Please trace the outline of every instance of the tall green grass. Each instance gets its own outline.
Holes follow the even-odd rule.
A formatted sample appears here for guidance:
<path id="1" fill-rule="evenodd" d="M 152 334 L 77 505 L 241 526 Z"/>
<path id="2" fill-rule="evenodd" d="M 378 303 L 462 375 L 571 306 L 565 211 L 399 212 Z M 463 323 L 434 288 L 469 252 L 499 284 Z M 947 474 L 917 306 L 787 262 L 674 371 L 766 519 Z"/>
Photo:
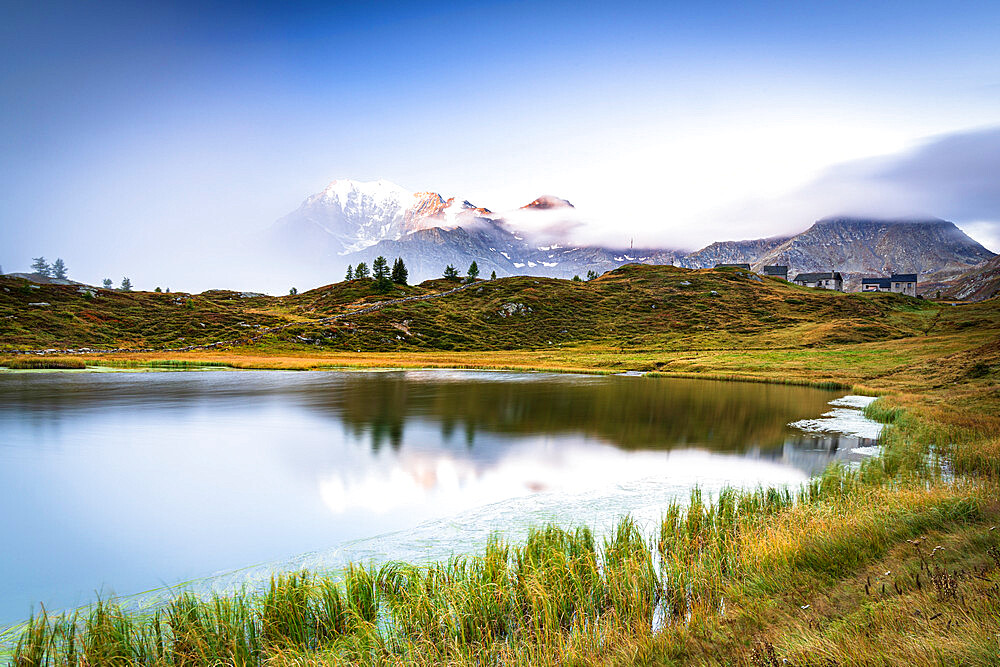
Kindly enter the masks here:
<path id="1" fill-rule="evenodd" d="M 530 662 L 580 645 L 597 652 L 613 637 L 645 637 L 665 627 L 685 625 L 693 617 L 716 617 L 735 588 L 751 582 L 762 591 L 778 591 L 796 570 L 836 574 L 885 548 L 891 541 L 940 524 L 977 516 L 977 502 L 947 500 L 913 509 L 873 513 L 875 495 L 895 484 L 875 461 L 856 470 L 835 467 L 794 491 L 786 489 L 725 490 L 712 500 L 695 489 L 687 502 L 667 506 L 655 534 L 648 538 L 632 518 L 623 518 L 601 541 L 587 528 L 564 529 L 552 525 L 531 530 L 524 544 L 512 545 L 493 535 L 480 554 L 425 566 L 391 562 L 378 568 L 350 565 L 340 578 L 298 572 L 273 577 L 267 590 L 201 599 L 183 593 L 162 609 L 146 614 L 128 613 L 114 602 L 100 601 L 83 614 L 53 617 L 44 613 L 30 620 L 17 643 L 13 662 L 20 667 L 59 665 L 264 665 L 278 656 L 319 655 L 331 660 L 373 664 L 385 662 L 462 663 Z M 761 536 L 799 531 L 782 523 L 806 511 L 820 518 L 852 510 L 862 517 L 849 532 L 801 528 L 802 550 L 771 543 L 761 552 Z"/>
<path id="2" fill-rule="evenodd" d="M 0 359 L 0 366 L 13 370 L 63 369 L 82 369 L 86 368 L 86 364 L 83 359 L 75 358 L 70 358 L 54 359 L 42 357 L 18 357 L 6 360 Z"/>
<path id="3" fill-rule="evenodd" d="M 893 424 L 904 412 L 902 408 L 890 405 L 885 398 L 879 398 L 865 406 L 863 412 L 866 417 L 875 421 L 885 424 Z"/>

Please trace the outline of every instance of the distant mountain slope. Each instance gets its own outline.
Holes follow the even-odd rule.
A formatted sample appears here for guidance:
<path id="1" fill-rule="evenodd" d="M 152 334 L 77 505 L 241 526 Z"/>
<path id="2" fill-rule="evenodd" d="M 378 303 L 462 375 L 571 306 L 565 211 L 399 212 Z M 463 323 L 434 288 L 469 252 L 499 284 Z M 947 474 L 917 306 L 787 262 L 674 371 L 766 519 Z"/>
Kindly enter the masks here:
<path id="1" fill-rule="evenodd" d="M 402 257 L 415 281 L 441 276 L 444 267 L 451 264 L 464 274 L 472 261 L 476 261 L 481 276 L 486 277 L 495 271 L 498 276 L 529 275 L 568 278 L 578 275 L 584 278 L 589 270 L 600 274 L 628 263 L 671 264 L 681 255 L 674 250 L 638 249 L 625 251 L 589 246 L 564 247 L 559 245 L 535 246 L 511 231 L 502 222 L 478 220 L 474 224 L 453 228 L 433 228 L 415 231 L 399 239 L 382 241 L 361 251 L 345 255 L 344 259 L 353 262 L 363 261 L 369 264 L 377 256 Z"/>
<path id="2" fill-rule="evenodd" d="M 757 262 L 760 258 L 787 241 L 790 237 L 776 237 L 765 239 L 716 242 L 702 249 L 684 256 L 680 261 L 680 265 L 689 268 L 712 268 L 718 264 L 751 263 Z"/>
<path id="3" fill-rule="evenodd" d="M 846 289 L 856 289 L 863 275 L 888 275 L 894 272 L 919 273 L 921 282 L 947 280 L 993 257 L 993 253 L 969 237 L 951 222 L 938 219 L 907 219 L 885 220 L 844 217 L 832 217 L 819 220 L 804 232 L 784 240 L 778 239 L 715 243 L 682 259 L 682 265 L 705 268 L 721 263 L 746 262 L 759 271 L 766 265 L 788 265 L 790 278 L 801 272 L 837 270 L 845 274 Z"/>
<path id="4" fill-rule="evenodd" d="M 268 235 L 267 252 L 281 254 L 305 274 L 316 276 L 315 283 L 339 279 L 348 263 L 370 262 L 379 255 L 404 258 L 414 282 L 439 276 L 450 263 L 463 272 L 476 260 L 482 275 L 542 275 L 554 277 L 586 276 L 589 270 L 602 273 L 628 263 L 675 264 L 689 268 L 711 268 L 718 264 L 749 263 L 759 272 L 767 264 L 788 265 L 790 278 L 801 272 L 837 270 L 844 274 L 846 289 L 859 289 L 861 276 L 916 272 L 929 290 L 992 258 L 993 254 L 948 221 L 933 218 L 884 220 L 849 217 L 822 218 L 802 233 L 789 237 L 717 242 L 691 253 L 668 249 L 632 249 L 625 251 L 597 246 L 561 244 L 531 239 L 537 236 L 516 226 L 536 221 L 558 227 L 565 221 L 574 224 L 575 209 L 570 202 L 550 195 L 541 196 L 506 216 L 456 197 L 448 198 L 433 192 L 412 192 L 386 181 L 364 182 L 337 179 L 321 192 L 311 196 L 296 210 L 276 222 Z"/>
<path id="5" fill-rule="evenodd" d="M 839 217 L 819 220 L 807 230 L 771 251 L 759 260 L 760 264 L 785 264 L 803 271 L 835 269 L 850 275 L 873 274 L 889 274 L 893 272 L 919 273 L 922 280 L 940 279 L 947 275 L 954 275 L 993 257 L 993 253 L 972 239 L 950 222 L 938 219 L 878 220 Z"/>
<path id="6" fill-rule="evenodd" d="M 984 264 L 969 271 L 956 279 L 943 295 L 951 298 L 976 301 L 988 299 L 1000 294 L 1000 254 Z"/>
<path id="7" fill-rule="evenodd" d="M 266 241 L 269 250 L 283 254 L 286 260 L 312 265 L 329 280 L 339 278 L 347 264 L 369 263 L 377 256 L 402 257 L 409 268 L 411 280 L 418 281 L 439 276 L 449 263 L 464 273 L 473 260 L 485 277 L 495 270 L 498 275 L 543 275 L 555 277 L 585 276 L 588 271 L 604 272 L 630 262 L 669 264 L 682 255 L 679 251 L 656 249 L 622 251 L 592 246 L 565 247 L 558 244 L 533 244 L 524 233 L 517 232 L 500 214 L 465 201 L 430 192 L 412 193 L 387 181 L 364 182 L 337 179 L 321 192 L 311 196 L 296 210 L 274 223 Z M 520 208 L 519 215 L 546 215 L 562 209 L 574 209 L 569 201 L 545 194 Z"/>

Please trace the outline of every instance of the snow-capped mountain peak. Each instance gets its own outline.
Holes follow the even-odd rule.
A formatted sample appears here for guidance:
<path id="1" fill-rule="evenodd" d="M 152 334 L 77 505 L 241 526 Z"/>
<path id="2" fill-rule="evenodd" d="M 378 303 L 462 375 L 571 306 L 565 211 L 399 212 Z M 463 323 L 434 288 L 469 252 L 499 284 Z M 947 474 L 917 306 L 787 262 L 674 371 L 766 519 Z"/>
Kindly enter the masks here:
<path id="1" fill-rule="evenodd" d="M 321 193 L 324 198 L 345 202 L 351 199 L 365 199 L 373 201 L 394 201 L 404 206 L 408 205 L 413 196 L 411 192 L 389 181 L 382 179 L 367 182 L 348 179 L 335 179 Z"/>
<path id="2" fill-rule="evenodd" d="M 487 220 L 496 222 L 501 219 L 488 209 L 477 207 L 468 201 L 452 197 L 447 199 L 434 192 L 413 192 L 384 179 L 369 182 L 346 179 L 336 179 L 320 192 L 306 199 L 299 209 L 277 222 L 278 228 L 293 229 L 304 238 L 324 239 L 323 245 L 333 245 L 339 255 L 356 252 L 385 240 L 396 240 L 415 231 L 437 228 L 452 229 L 463 226 L 470 227 Z"/>

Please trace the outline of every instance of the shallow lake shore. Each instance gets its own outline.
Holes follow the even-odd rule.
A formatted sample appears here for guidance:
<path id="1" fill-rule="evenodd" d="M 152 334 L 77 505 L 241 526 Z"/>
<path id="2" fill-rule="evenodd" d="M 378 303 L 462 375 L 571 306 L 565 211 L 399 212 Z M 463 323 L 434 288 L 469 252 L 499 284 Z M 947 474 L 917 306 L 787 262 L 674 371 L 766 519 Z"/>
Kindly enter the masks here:
<path id="1" fill-rule="evenodd" d="M 701 369 L 686 376 L 827 385 L 852 383 L 861 392 L 885 396 L 866 412 L 891 424 L 882 439 L 884 453 L 863 466 L 865 473 L 834 473 L 843 492 L 784 507 L 765 517 L 745 517 L 750 528 L 741 531 L 741 553 L 766 553 L 752 571 L 707 563 L 701 551 L 685 555 L 686 577 L 717 592 L 703 596 L 706 606 L 690 602 L 684 621 L 657 628 L 634 623 L 612 606 L 596 616 L 592 625 L 548 627 L 546 632 L 501 632 L 485 643 L 464 644 L 453 636 L 431 640 L 417 634 L 394 648 L 371 626 L 364 640 L 343 635 L 328 645 L 271 645 L 272 657 L 292 659 L 301 652 L 326 661 L 476 661 L 486 654 L 515 663 L 515 656 L 561 656 L 567 660 L 614 662 L 648 658 L 703 662 L 758 659 L 772 654 L 805 663 L 828 656 L 846 662 L 909 656 L 913 664 L 935 664 L 943 653 L 958 662 L 979 662 L 996 650 L 980 638 L 995 632 L 996 607 L 987 584 L 999 575 L 990 555 L 997 553 L 997 487 L 996 400 L 990 385 L 981 382 L 935 383 L 935 379 L 965 361 L 954 356 L 936 363 L 915 351 L 911 363 L 888 379 L 877 377 L 879 369 L 859 364 L 835 375 L 823 372 L 822 363 L 789 374 L 784 368 L 761 373 L 760 364 L 774 351 L 742 352 L 742 365 L 734 366 L 729 352 L 700 354 Z M 234 367 L 303 368 L 420 366 L 537 369 L 605 373 L 644 367 L 640 358 L 593 350 L 571 358 L 535 353 L 426 355 L 417 359 L 391 355 L 273 356 L 213 354 L 187 359 L 192 365 L 212 361 Z M 914 617 L 912 609 L 921 609 L 917 633 L 900 642 L 900 624 Z M 705 541 L 699 522 L 681 510 L 682 521 L 697 531 L 686 539 Z M 803 353 L 786 357 L 786 365 L 809 357 Z M 882 610 L 876 622 L 868 611 L 874 603 Z M 153 359 L 147 356 L 128 360 L 139 366 Z M 453 600 L 440 608 L 456 614 Z M 969 572 L 979 572 L 982 585 L 972 580 Z M 725 614 L 719 615 L 720 599 L 725 601 Z M 845 484 L 842 474 L 858 475 Z M 607 558 L 595 548 L 594 559 Z M 951 579 L 960 594 L 951 594 Z"/>

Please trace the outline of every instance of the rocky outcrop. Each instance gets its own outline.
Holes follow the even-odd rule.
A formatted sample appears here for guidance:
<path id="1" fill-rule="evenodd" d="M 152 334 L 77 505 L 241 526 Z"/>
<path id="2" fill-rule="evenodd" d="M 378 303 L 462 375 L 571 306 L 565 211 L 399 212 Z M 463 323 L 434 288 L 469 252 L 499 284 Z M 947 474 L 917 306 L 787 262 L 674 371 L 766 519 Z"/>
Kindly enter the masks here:
<path id="1" fill-rule="evenodd" d="M 686 255 L 679 260 L 679 265 L 688 268 L 712 268 L 719 264 L 730 264 L 753 263 L 787 241 L 789 237 L 774 237 L 766 239 L 716 242 L 702 249 Z"/>
<path id="2" fill-rule="evenodd" d="M 942 296 L 953 299 L 979 301 L 992 298 L 1000 294 L 1000 256 L 997 256 L 982 265 L 967 272 L 954 281 L 942 291 Z"/>
<path id="3" fill-rule="evenodd" d="M 788 265 L 790 279 L 798 273 L 836 270 L 844 275 L 845 289 L 857 290 L 862 276 L 887 276 L 893 273 L 917 273 L 921 283 L 931 283 L 952 278 L 992 258 L 994 254 L 969 237 L 951 222 L 938 219 L 903 219 L 883 220 L 846 217 L 833 217 L 820 220 L 802 233 L 786 239 L 767 239 L 713 244 L 680 260 L 682 265 L 694 268 L 708 268 L 720 263 L 749 262 L 754 270 L 762 271 L 764 265 Z"/>

